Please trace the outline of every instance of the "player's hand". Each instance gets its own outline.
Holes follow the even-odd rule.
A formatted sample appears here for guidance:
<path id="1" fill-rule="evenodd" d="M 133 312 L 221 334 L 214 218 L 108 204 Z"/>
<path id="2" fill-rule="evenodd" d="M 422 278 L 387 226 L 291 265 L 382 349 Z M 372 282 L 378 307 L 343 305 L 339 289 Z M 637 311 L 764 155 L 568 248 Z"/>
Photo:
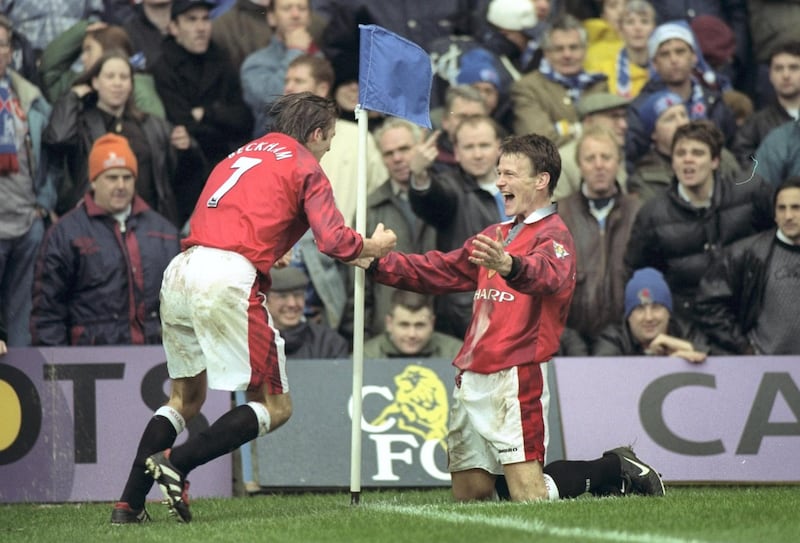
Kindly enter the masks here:
<path id="1" fill-rule="evenodd" d="M 349 261 L 345 261 L 345 264 L 367 270 L 375 258 L 370 257 L 360 257 Z"/>
<path id="2" fill-rule="evenodd" d="M 501 227 L 496 227 L 496 235 L 495 239 L 479 233 L 473 241 L 473 250 L 469 257 L 470 262 L 484 267 L 497 272 L 504 276 L 510 273 L 513 261 L 511 255 L 505 251 Z"/>
<path id="3" fill-rule="evenodd" d="M 396 247 L 397 235 L 390 229 L 386 229 L 382 223 L 379 223 L 376 228 L 371 237 L 371 239 L 377 243 L 379 251 L 379 257 L 383 257 Z"/>

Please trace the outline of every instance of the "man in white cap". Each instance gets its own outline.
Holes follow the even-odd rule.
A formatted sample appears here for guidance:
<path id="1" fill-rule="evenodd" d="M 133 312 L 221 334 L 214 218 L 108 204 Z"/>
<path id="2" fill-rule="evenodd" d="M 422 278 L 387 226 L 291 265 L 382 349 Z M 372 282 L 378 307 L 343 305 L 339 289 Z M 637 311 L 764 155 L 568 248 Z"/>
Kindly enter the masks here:
<path id="1" fill-rule="evenodd" d="M 632 172 L 636 160 L 648 150 L 652 135 L 646 131 L 640 110 L 652 93 L 667 90 L 679 95 L 685 103 L 691 120 L 702 119 L 709 119 L 721 130 L 725 138 L 725 146 L 730 148 L 737 128 L 734 114 L 722 99 L 721 93 L 708 85 L 716 76 L 702 62 L 695 37 L 688 25 L 682 21 L 674 21 L 657 26 L 648 42 L 648 50 L 654 74 L 631 105 L 628 112 L 628 129 L 625 146 L 628 173 Z M 698 70 L 703 74 L 698 78 Z M 706 82 L 705 86 L 700 78 Z"/>
<path id="2" fill-rule="evenodd" d="M 534 37 L 534 28 L 539 35 L 542 29 L 537 16 L 534 3 L 529 0 L 491 0 L 487 8 L 486 19 L 490 26 L 482 39 L 486 46 L 501 59 L 507 70 L 517 79 L 523 74 L 536 67 L 540 58 L 540 44 Z"/>

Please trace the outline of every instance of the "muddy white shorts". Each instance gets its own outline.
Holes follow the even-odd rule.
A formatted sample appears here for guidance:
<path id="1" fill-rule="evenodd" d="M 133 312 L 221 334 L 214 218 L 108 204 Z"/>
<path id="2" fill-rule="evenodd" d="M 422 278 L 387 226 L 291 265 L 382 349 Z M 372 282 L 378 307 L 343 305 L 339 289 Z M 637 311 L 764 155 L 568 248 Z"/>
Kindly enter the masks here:
<path id="1" fill-rule="evenodd" d="M 166 354 L 170 378 L 193 377 L 206 370 L 209 388 L 224 390 L 255 390 L 266 384 L 268 394 L 288 393 L 288 383 L 285 370 L 284 340 L 273 326 L 272 319 L 266 307 L 265 295 L 258 291 L 257 270 L 247 259 L 238 253 L 199 246 L 195 246 L 177 255 L 165 270 L 160 296 L 163 343 Z"/>
<path id="2" fill-rule="evenodd" d="M 490 374 L 482 374 L 466 371 L 461 374 L 459 382 L 454 389 L 447 442 L 450 473 L 478 468 L 497 475 L 503 474 L 503 465 L 536 460 L 543 464 L 548 438 L 547 418 L 549 405 L 549 393 L 547 385 L 547 374 L 548 364 L 526 364 Z"/>

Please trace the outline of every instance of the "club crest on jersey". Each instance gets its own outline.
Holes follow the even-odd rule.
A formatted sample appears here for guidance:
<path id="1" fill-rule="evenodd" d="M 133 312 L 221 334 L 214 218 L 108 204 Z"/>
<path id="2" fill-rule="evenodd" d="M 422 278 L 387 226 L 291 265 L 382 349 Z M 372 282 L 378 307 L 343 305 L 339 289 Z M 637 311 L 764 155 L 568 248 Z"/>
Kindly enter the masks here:
<path id="1" fill-rule="evenodd" d="M 563 245 L 553 240 L 553 245 L 555 256 L 560 259 L 563 259 L 570 255 L 570 254 Z"/>
<path id="2" fill-rule="evenodd" d="M 650 304 L 654 303 L 654 301 L 649 288 L 645 287 L 638 291 L 637 296 L 640 305 Z"/>

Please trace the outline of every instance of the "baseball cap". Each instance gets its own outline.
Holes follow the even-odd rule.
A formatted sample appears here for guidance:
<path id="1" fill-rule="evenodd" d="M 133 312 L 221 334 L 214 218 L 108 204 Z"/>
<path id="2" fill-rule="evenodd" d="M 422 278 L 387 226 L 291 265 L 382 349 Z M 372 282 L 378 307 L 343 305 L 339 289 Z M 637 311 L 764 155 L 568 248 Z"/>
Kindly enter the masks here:
<path id="1" fill-rule="evenodd" d="M 577 112 L 581 120 L 587 116 L 592 114 L 628 106 L 630 103 L 630 99 L 606 92 L 597 92 L 584 95 L 577 105 Z"/>
<path id="2" fill-rule="evenodd" d="M 211 0 L 173 0 L 171 8 L 171 18 L 174 19 L 179 15 L 195 7 L 205 7 L 212 10 L 217 4 Z"/>
<path id="3" fill-rule="evenodd" d="M 282 268 L 273 268 L 270 272 L 270 276 L 272 283 L 270 289 L 271 292 L 284 292 L 296 290 L 305 289 L 309 283 L 309 278 L 303 270 L 297 267 L 289 266 Z"/>

